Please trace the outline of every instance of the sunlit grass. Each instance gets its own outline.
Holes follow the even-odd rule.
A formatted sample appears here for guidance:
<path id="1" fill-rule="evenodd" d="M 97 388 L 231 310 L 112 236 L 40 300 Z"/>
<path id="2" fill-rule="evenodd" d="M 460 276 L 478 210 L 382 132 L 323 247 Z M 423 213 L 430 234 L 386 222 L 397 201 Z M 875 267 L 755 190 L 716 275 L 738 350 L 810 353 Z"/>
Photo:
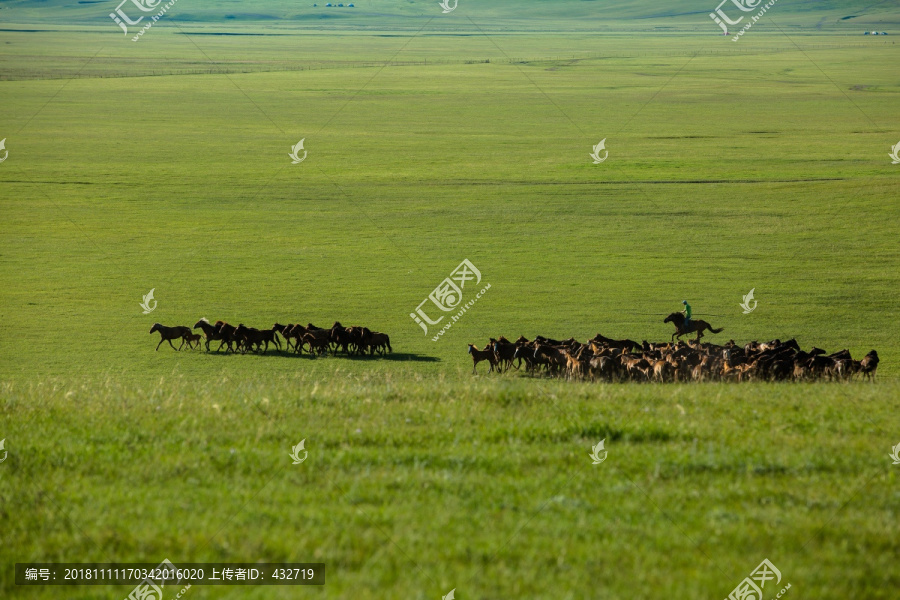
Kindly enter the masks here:
<path id="1" fill-rule="evenodd" d="M 327 587 L 299 592 L 337 598 L 437 598 L 456 588 L 458 598 L 723 598 L 765 557 L 778 566 L 798 598 L 890 598 L 897 585 L 896 468 L 887 455 L 897 438 L 897 172 L 888 159 L 898 89 L 890 42 L 847 38 L 837 25 L 793 41 L 761 26 L 735 44 L 688 31 L 695 17 L 677 16 L 678 34 L 627 35 L 622 28 L 670 23 L 665 15 L 628 21 L 648 9 L 624 4 L 612 31 L 593 32 L 578 16 L 603 3 L 582 3 L 561 21 L 534 18 L 551 5 L 529 4 L 514 23 L 499 19 L 512 2 L 483 6 L 485 21 L 440 23 L 442 35 L 414 37 L 408 18 L 425 4 L 403 4 L 371 27 L 345 22 L 339 35 L 298 26 L 294 36 L 194 36 L 214 2 L 181 21 L 161 22 L 137 44 L 114 44 L 109 31 L 0 32 L 0 133 L 10 154 L 0 168 L 3 214 L 0 259 L 0 436 L 10 454 L 0 467 L 0 586 L 4 597 L 123 598 L 129 589 L 14 587 L 11 564 L 26 561 L 319 561 L 328 564 Z M 510 375 L 473 376 L 466 346 L 499 334 L 669 339 L 662 317 L 686 299 L 722 332 L 710 341 L 789 339 L 859 357 L 875 347 L 882 358 L 877 384 L 589 385 Z M 392 356 L 364 358 L 174 352 L 147 333 L 153 323 L 192 325 L 200 316 L 266 328 L 277 322 L 362 325 L 391 334 Z M 435 344 L 408 315 L 466 257 L 492 289 Z M 189 598 L 294 598 L 297 590 L 193 587 Z M 237 19 L 221 26 L 258 34 L 271 25 Z M 291 465 L 289 450 L 303 438 L 310 455 L 302 465 Z M 611 158 L 594 166 L 588 153 L 604 137 Z M 310 156 L 291 166 L 288 151 L 302 138 Z M 760 305 L 745 316 L 738 303 L 752 287 Z M 610 455 L 592 467 L 589 452 L 603 438 Z M 145 316 L 138 303 L 152 287 L 159 305 Z M 784 25 L 819 21 L 786 7 Z M 551 33 L 577 22 L 580 33 Z"/>

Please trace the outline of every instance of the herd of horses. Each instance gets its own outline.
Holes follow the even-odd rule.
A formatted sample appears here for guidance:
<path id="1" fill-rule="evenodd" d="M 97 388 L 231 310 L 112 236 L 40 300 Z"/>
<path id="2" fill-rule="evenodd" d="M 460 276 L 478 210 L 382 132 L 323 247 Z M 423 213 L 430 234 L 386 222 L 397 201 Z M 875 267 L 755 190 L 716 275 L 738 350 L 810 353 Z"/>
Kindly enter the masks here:
<path id="1" fill-rule="evenodd" d="M 472 356 L 474 373 L 479 362 L 485 361 L 499 373 L 523 366 L 531 374 L 543 373 L 569 379 L 614 382 L 626 381 L 647 382 L 752 381 L 799 381 L 820 380 L 847 381 L 858 375 L 873 379 L 879 363 L 878 353 L 874 349 L 860 360 L 854 360 L 848 349 L 830 354 L 816 347 L 804 352 L 794 339 L 761 343 L 754 341 L 740 347 L 732 340 L 722 346 L 698 341 L 661 343 L 637 342 L 628 339 L 614 340 L 598 334 L 582 344 L 574 339 L 558 340 L 537 336 L 531 341 L 522 336 L 511 342 L 506 337 L 491 338 L 483 350 L 468 344 L 468 353 Z"/>
<path id="2" fill-rule="evenodd" d="M 804 381 L 815 380 L 848 381 L 858 376 L 873 380 L 879 363 L 878 351 L 872 350 L 860 360 L 855 360 L 847 349 L 832 353 L 814 347 L 807 351 L 802 350 L 796 340 L 761 342 L 753 341 L 740 347 L 733 340 L 723 345 L 700 342 L 703 330 L 720 333 L 704 322 L 691 322 L 687 332 L 672 314 L 664 322 L 674 322 L 677 330 L 671 341 L 663 343 L 638 342 L 628 339 L 615 340 L 599 334 L 583 343 L 574 339 L 556 340 L 542 336 L 530 340 L 521 336 L 513 342 L 503 336 L 491 338 L 482 350 L 469 343 L 468 352 L 473 361 L 473 375 L 479 362 L 488 362 L 490 372 L 503 372 L 524 367 L 527 373 L 584 380 L 653 382 L 728 381 Z M 258 329 L 241 324 L 234 326 L 222 320 L 213 323 L 202 317 L 193 327 L 154 324 L 149 333 L 159 332 L 161 337 L 156 350 L 165 342 L 178 351 L 184 347 L 200 349 L 205 339 L 205 348 L 209 353 L 211 342 L 219 341 L 218 351 L 267 353 L 271 345 L 281 352 L 283 338 L 287 350 L 300 355 L 305 351 L 312 355 L 343 352 L 347 355 L 383 354 L 393 352 L 388 334 L 373 331 L 366 327 L 345 327 L 336 321 L 329 329 L 308 325 L 276 323 L 269 329 Z M 699 335 L 693 340 L 685 342 L 674 338 L 694 331 Z M 177 349 L 172 340 L 182 340 Z"/>
<path id="3" fill-rule="evenodd" d="M 389 336 L 385 333 L 375 332 L 366 327 L 345 327 L 336 321 L 329 329 L 317 327 L 311 323 L 306 325 L 294 324 L 282 325 L 276 322 L 270 329 L 257 329 L 240 323 L 237 327 L 220 320 L 213 324 L 203 317 L 191 328 L 184 326 L 166 326 L 155 323 L 149 333 L 159 332 L 161 336 L 157 351 L 162 343 L 167 341 L 172 348 L 179 351 L 186 345 L 190 348 L 200 348 L 205 335 L 205 349 L 210 352 L 210 342 L 220 342 L 216 350 L 244 354 L 251 351 L 258 353 L 267 353 L 271 344 L 280 352 L 282 348 L 280 337 L 285 340 L 286 350 L 301 354 L 305 351 L 312 355 L 324 355 L 330 350 L 334 356 L 340 351 L 348 355 L 381 354 L 392 352 Z M 182 340 L 176 349 L 172 340 Z M 198 328 L 203 333 L 193 333 Z"/>

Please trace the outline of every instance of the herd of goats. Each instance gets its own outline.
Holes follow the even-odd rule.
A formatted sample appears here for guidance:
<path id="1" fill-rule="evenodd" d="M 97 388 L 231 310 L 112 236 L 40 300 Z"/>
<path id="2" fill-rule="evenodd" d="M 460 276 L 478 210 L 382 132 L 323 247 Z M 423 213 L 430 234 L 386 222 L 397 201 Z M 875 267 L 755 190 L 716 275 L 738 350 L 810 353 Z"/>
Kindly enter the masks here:
<path id="1" fill-rule="evenodd" d="M 236 327 L 221 320 L 212 325 L 206 318 L 201 318 L 192 329 L 200 329 L 202 333 L 195 333 L 187 326 L 166 326 L 155 323 L 149 333 L 160 332 L 161 339 L 155 350 L 166 340 L 173 349 L 180 350 L 186 345 L 190 348 L 200 348 L 204 337 L 206 350 L 210 352 L 210 342 L 219 341 L 218 351 L 224 347 L 226 352 L 249 352 L 266 353 L 271 343 L 278 351 L 282 348 L 279 335 L 285 339 L 287 349 L 299 354 L 306 350 L 313 355 L 322 355 L 331 350 L 334 355 L 340 350 L 347 354 L 384 354 L 392 351 L 389 337 L 386 333 L 374 332 L 366 327 L 345 327 L 336 321 L 330 329 L 319 328 L 310 323 L 305 326 L 298 324 L 281 325 L 277 323 L 270 329 L 257 329 L 240 324 Z M 173 345 L 172 340 L 182 340 L 178 348 Z"/>
<path id="2" fill-rule="evenodd" d="M 538 336 L 533 341 L 521 336 L 513 342 L 502 336 L 493 339 L 481 350 L 469 344 L 468 351 L 473 361 L 473 374 L 479 362 L 488 361 L 491 371 L 501 372 L 524 365 L 527 372 L 534 373 L 542 372 L 556 376 L 583 380 L 656 382 L 723 381 L 781 381 L 823 380 L 846 381 L 858 374 L 873 379 L 879 362 L 877 351 L 873 350 L 860 360 L 854 360 L 848 349 L 830 354 L 818 347 L 804 352 L 794 338 L 783 343 L 780 339 L 765 343 L 751 342 L 741 347 L 733 341 L 720 345 L 698 342 L 656 343 L 614 340 L 598 334 L 583 344 L 572 338 L 561 341 Z"/>

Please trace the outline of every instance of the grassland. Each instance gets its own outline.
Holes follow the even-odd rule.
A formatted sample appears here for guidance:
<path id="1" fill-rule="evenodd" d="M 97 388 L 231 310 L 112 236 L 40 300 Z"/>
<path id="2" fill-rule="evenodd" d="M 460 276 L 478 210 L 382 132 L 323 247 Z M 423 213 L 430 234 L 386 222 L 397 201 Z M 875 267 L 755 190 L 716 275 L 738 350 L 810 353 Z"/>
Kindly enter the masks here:
<path id="1" fill-rule="evenodd" d="M 26 561 L 321 561 L 329 565 L 325 589 L 192 587 L 190 598 L 437 598 L 456 587 L 458 598 L 723 598 L 766 556 L 779 566 L 797 598 L 891 598 L 897 587 L 897 468 L 886 455 L 898 439 L 897 168 L 886 155 L 898 140 L 896 50 L 892 38 L 864 39 L 846 19 L 865 3 L 790 5 L 736 43 L 711 35 L 705 4 L 680 15 L 657 14 L 650 3 L 568 3 L 553 17 L 544 3 L 523 3 L 515 18 L 503 18 L 514 3 L 498 2 L 432 20 L 423 3 L 386 3 L 382 13 L 361 2 L 356 16 L 317 20 L 282 3 L 251 7 L 234 20 L 224 2 L 186 8 L 161 21 L 136 44 L 69 5 L 16 2 L 0 10 L 12 31 L 0 31 L 0 132 L 10 156 L 0 167 L 3 220 L 0 260 L 0 432 L 10 456 L 0 466 L 0 594 L 29 598 L 121 598 L 129 590 L 100 587 L 25 589 L 12 585 L 11 564 Z M 621 336 L 658 341 L 671 333 L 661 321 L 684 297 L 723 332 L 717 341 L 797 337 L 802 345 L 882 354 L 879 383 L 843 385 L 602 386 L 531 379 L 520 374 L 473 377 L 464 345 L 494 335 Z M 153 352 L 152 322 L 192 324 L 201 316 L 266 327 L 274 322 L 359 323 L 390 333 L 396 354 L 377 360 Z M 464 257 L 476 264 L 492 289 L 437 343 L 422 333 L 408 315 Z M 856 19 L 886 29 L 898 16 L 884 7 Z M 311 459 L 294 467 L 287 451 L 305 437 Z M 605 437 L 610 459 L 592 467 L 589 448 Z M 587 153 L 605 137 L 611 158 L 594 166 Z M 309 158 L 294 166 L 286 154 L 303 137 Z M 737 304 L 752 287 L 760 306 L 745 316 Z M 152 287 L 159 305 L 147 316 L 138 303 Z"/>
<path id="2" fill-rule="evenodd" d="M 78 385 L 53 381 L 2 390 L 14 445 L 4 470 L 4 564 L 28 560 L 118 561 L 139 560 L 301 560 L 327 563 L 325 589 L 193 587 L 192 598 L 394 597 L 437 598 L 456 587 L 458 597 L 654 598 L 661 589 L 678 598 L 723 597 L 766 556 L 778 566 L 797 597 L 890 598 L 898 582 L 893 564 L 897 548 L 897 476 L 887 456 L 886 434 L 896 431 L 895 386 L 591 386 L 535 381 L 476 382 L 423 378 L 403 370 L 388 376 L 286 376 L 201 382 L 177 375 L 147 386 L 123 386 L 115 378 Z M 78 588 L 77 598 L 124 598 L 127 589 Z M 310 456 L 302 465 L 292 466 L 287 451 L 303 438 Z M 587 453 L 601 439 L 607 439 L 608 460 L 594 467 Z M 22 597 L 57 598 L 61 588 L 26 594 L 7 581 L 5 591 Z"/>

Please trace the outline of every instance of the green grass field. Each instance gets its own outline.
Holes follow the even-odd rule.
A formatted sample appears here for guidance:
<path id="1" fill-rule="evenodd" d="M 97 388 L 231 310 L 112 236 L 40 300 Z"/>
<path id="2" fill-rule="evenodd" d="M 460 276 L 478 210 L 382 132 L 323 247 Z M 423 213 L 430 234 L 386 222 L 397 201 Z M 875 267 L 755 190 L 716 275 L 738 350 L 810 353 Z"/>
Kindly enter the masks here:
<path id="1" fill-rule="evenodd" d="M 135 44 L 107 16 L 118 4 L 51 2 L 0 2 L 0 136 L 9 154 L 0 166 L 3 226 L 0 230 L 0 436 L 9 455 L 0 465 L 0 596 L 20 598 L 125 598 L 132 586 L 26 587 L 13 584 L 16 562 L 325 562 L 324 588 L 192 586 L 184 598 L 439 598 L 455 588 L 456 598 L 724 598 L 766 557 L 792 586 L 784 598 L 894 598 L 898 584 L 898 468 L 887 455 L 900 440 L 898 336 L 898 168 L 887 155 L 897 142 L 899 12 L 894 4 L 779 1 L 738 43 L 722 36 L 708 15 L 717 3 L 501 1 L 460 5 L 445 16 L 436 2 L 357 2 L 354 9 L 271 2 L 179 2 Z M 500 334 L 668 340 L 664 317 L 685 299 L 724 333 L 707 338 L 719 342 L 797 338 L 802 346 L 881 355 L 877 383 L 637 385 L 568 383 L 513 374 L 473 376 L 466 346 Z M 375 359 L 175 352 L 147 333 L 153 323 L 193 325 L 201 316 L 267 328 L 277 322 L 362 324 L 390 334 L 394 354 Z M 464 258 L 476 265 L 490 290 L 435 343 L 408 316 Z M 309 460 L 292 466 L 289 451 L 304 438 Z M 595 166 L 588 154 L 604 138 L 610 158 Z M 609 459 L 594 466 L 588 454 L 604 438 Z M 744 315 L 738 303 L 753 287 L 759 308 Z M 287 153 L 303 138 L 307 159 L 293 166 Z M 139 302 L 153 288 L 158 306 L 144 315 Z"/>

